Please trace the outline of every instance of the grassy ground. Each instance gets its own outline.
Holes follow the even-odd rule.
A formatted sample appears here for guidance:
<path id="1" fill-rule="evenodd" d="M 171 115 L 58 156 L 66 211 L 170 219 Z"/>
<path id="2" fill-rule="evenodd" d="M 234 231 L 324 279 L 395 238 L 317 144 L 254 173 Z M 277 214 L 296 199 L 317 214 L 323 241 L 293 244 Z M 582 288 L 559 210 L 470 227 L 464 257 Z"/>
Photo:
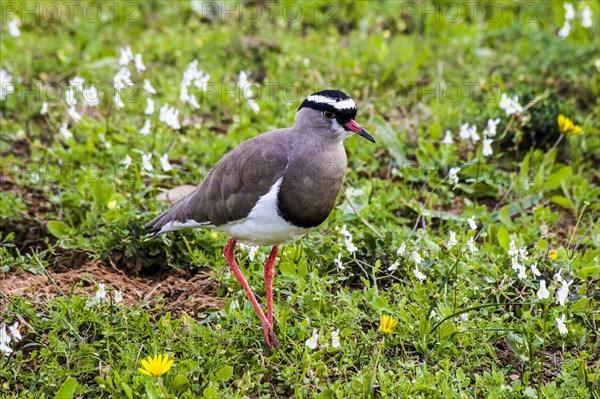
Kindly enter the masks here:
<path id="1" fill-rule="evenodd" d="M 0 358 L 0 396 L 8 398 L 88 397 L 327 398 L 382 397 L 590 398 L 599 395 L 600 354 L 598 182 L 600 63 L 598 3 L 590 1 L 573 2 L 575 14 L 568 37 L 556 35 L 566 19 L 562 2 L 494 1 L 474 4 L 405 2 L 299 3 L 263 4 L 213 3 L 217 12 L 201 17 L 188 2 L 86 2 L 72 7 L 54 2 L 29 2 L 26 14 L 22 3 L 3 1 L 0 55 L 4 99 L 0 100 L 2 168 L 0 202 L 0 323 L 18 324 L 22 340 L 7 343 L 14 352 Z M 360 106 L 357 120 L 376 136 L 376 146 L 353 136 L 346 141 L 349 165 L 344 192 L 330 218 L 311 235 L 283 248 L 275 280 L 275 327 L 283 349 L 271 352 L 265 347 L 259 322 L 238 283 L 228 272 L 220 252 L 228 237 L 208 231 L 183 231 L 145 242 L 142 225 L 167 207 L 156 195 L 181 184 L 197 184 L 213 163 L 242 140 L 293 122 L 295 110 L 306 95 L 330 86 L 350 93 Z M 129 46 L 143 57 L 144 71 L 127 64 L 134 86 L 121 90 L 122 109 L 114 102 L 113 78 L 119 69 L 119 49 Z M 245 248 L 237 256 L 252 286 L 262 299 L 262 267 L 269 250 Z M 199 103 L 198 110 L 179 98 L 183 73 L 194 59 L 209 78 L 205 89 L 189 86 Z M 68 114 L 69 82 L 78 75 L 104 92 L 99 104 L 92 106 L 75 86 L 77 122 Z M 154 354 L 169 354 L 175 362 L 159 380 L 139 373 L 140 360 Z M 159 121 L 159 109 L 166 104 L 179 109 L 180 130 Z M 236 86 L 244 70 L 260 110 L 256 114 Z M 561 113 L 583 128 L 580 135 L 566 135 L 556 121 Z M 381 314 L 400 321 L 395 331 L 386 336 L 378 329 Z M 501 93 L 517 97 L 522 109 L 508 116 Z M 587 5 L 592 11 L 592 27 L 583 28 L 581 14 Z M 8 34 L 14 15 L 21 19 L 19 37 Z M 496 136 L 485 130 L 489 119 L 499 118 Z M 319 336 L 315 350 L 305 345 L 315 329 Z M 148 97 L 155 101 L 155 113 L 144 115 Z M 456 185 L 448 176 L 453 166 L 460 168 Z M 146 78 L 157 91 L 152 95 L 141 87 Z M 147 118 L 152 125 L 147 136 L 139 132 Z M 465 123 L 476 126 L 479 140 L 464 127 Z M 108 296 L 93 299 L 103 283 Z M 332 344 L 333 331 L 339 331 L 339 348 Z M 167 153 L 171 171 L 158 161 Z M 443 143 L 448 129 L 454 143 Z"/>

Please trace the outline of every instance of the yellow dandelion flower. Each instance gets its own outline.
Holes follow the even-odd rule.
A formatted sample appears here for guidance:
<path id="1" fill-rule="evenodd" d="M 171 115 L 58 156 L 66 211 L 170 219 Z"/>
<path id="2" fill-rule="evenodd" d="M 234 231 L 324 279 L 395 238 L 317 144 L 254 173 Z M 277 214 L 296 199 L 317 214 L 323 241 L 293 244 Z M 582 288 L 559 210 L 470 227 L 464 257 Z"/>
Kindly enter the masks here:
<path id="1" fill-rule="evenodd" d="M 399 322 L 395 319 L 389 316 L 382 314 L 380 317 L 380 330 L 383 334 L 387 335 L 392 333 L 397 326 Z"/>
<path id="2" fill-rule="evenodd" d="M 556 260 L 558 256 L 557 251 L 553 249 L 549 251 L 548 256 L 551 260 Z"/>
<path id="3" fill-rule="evenodd" d="M 569 136 L 578 135 L 582 133 L 582 127 L 576 124 L 570 119 L 566 117 L 562 114 L 559 114 L 557 120 L 559 128 L 563 133 Z"/>
<path id="4" fill-rule="evenodd" d="M 159 377 L 169 371 L 174 362 L 174 359 L 169 359 L 169 355 L 158 355 L 154 357 L 150 356 L 145 359 L 141 360 L 142 367 L 138 368 L 139 372 L 148 376 L 155 377 Z"/>

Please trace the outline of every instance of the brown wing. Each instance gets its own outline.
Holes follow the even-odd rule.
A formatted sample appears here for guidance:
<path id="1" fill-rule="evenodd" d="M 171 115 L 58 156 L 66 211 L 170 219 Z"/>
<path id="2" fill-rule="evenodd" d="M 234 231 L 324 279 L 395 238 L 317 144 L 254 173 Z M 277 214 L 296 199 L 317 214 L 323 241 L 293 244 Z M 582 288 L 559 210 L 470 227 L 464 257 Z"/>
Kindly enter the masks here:
<path id="1" fill-rule="evenodd" d="M 165 224 L 174 221 L 184 223 L 189 220 L 217 226 L 245 218 L 262 195 L 266 194 L 284 172 L 288 161 L 281 129 L 260 135 L 241 144 L 221 159 L 196 190 L 184 197 L 163 214 L 146 224 L 146 228 L 156 231 L 160 230 Z"/>

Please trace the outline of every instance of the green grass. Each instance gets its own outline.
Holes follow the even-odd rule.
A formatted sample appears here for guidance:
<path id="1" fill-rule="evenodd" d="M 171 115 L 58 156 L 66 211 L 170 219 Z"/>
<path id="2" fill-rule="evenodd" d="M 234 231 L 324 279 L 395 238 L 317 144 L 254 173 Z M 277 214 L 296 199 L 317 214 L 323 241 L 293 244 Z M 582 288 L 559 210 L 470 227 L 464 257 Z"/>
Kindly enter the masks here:
<path id="1" fill-rule="evenodd" d="M 600 70 L 593 64 L 600 58 L 599 29 L 600 7 L 594 1 L 573 2 L 577 15 L 570 35 L 563 40 L 555 34 L 565 21 L 562 2 L 486 2 L 450 21 L 448 4 L 411 2 L 300 3 L 301 15 L 290 22 L 281 13 L 296 3 L 265 4 L 259 21 L 248 20 L 252 5 L 236 5 L 243 17 L 200 18 L 186 2 L 99 2 L 104 18 L 94 22 L 77 11 L 52 18 L 51 2 L 37 2 L 40 14 L 23 16 L 18 38 L 6 34 L 11 9 L 3 8 L 0 68 L 10 73 L 17 90 L 0 103 L 1 184 L 0 201 L 0 323 L 20 322 L 21 342 L 11 342 L 14 353 L 0 358 L 0 396 L 8 398 L 132 397 L 227 398 L 483 397 L 490 398 L 597 398 L 600 394 L 600 344 L 598 336 L 600 290 L 598 196 Z M 259 321 L 235 278 L 228 273 L 220 251 L 229 238 L 209 231 L 181 231 L 150 241 L 144 240 L 143 225 L 167 207 L 155 195 L 180 184 L 196 184 L 220 157 L 239 143 L 262 132 L 292 124 L 296 108 L 305 96 L 329 85 L 345 91 L 359 103 L 358 121 L 377 138 L 375 146 L 355 136 L 346 141 L 349 165 L 343 196 L 326 222 L 307 237 L 282 249 L 275 280 L 275 329 L 283 349 L 271 352 L 264 344 Z M 50 275 L 97 260 L 110 269 L 112 254 L 123 255 L 114 267 L 146 277 L 173 268 L 211 270 L 224 306 L 193 314 L 171 309 L 169 298 L 140 299 L 134 304 L 92 303 L 93 294 L 81 294 L 82 282 L 58 296 L 14 295 L 2 281 L 12 276 Z M 143 56 L 145 72 L 129 66 L 136 86 L 148 78 L 157 91 L 150 135 L 140 135 L 148 94 L 143 90 L 126 89 L 123 110 L 112 101 L 112 79 L 118 69 L 119 49 L 128 45 Z M 66 140 L 58 131 L 68 118 L 64 92 L 75 75 L 97 84 L 105 93 L 98 107 L 85 106 L 80 92 L 76 92 L 81 122 L 68 125 L 74 137 Z M 210 92 L 190 88 L 200 103 L 198 111 L 178 100 L 182 73 L 195 58 L 210 78 Z M 482 156 L 482 143 L 458 138 L 462 123 L 476 124 L 480 138 L 489 118 L 500 118 L 491 156 Z M 254 259 L 238 248 L 238 258 L 252 288 L 264 299 L 262 267 L 269 250 L 263 247 Z M 176 359 L 173 368 L 158 381 L 139 373 L 141 358 L 163 353 Z M 260 112 L 255 114 L 236 88 L 241 70 L 254 82 Z M 158 110 L 165 102 L 180 109 L 181 130 L 174 130 L 158 120 Z M 518 96 L 524 112 L 509 117 L 499 107 L 500 92 Z M 561 112 L 583 128 L 583 135 L 563 138 L 556 121 Z M 511 241 L 529 253 L 519 260 L 528 275 L 520 279 L 508 253 Z M 380 314 L 392 315 L 400 324 L 388 337 L 378 331 Z M 564 305 L 557 303 L 558 271 L 570 284 Z M 592 8 L 594 26 L 582 28 L 579 15 L 586 5 Z M 446 177 L 451 166 L 461 167 L 458 185 L 451 185 Z M 424 259 L 418 270 L 427 276 L 422 283 L 415 276 L 414 250 Z M 358 250 L 349 252 L 340 229 L 344 224 Z M 320 346 L 313 351 L 304 344 L 317 328 Z M 141 169 L 142 154 L 152 153 L 153 172 Z M 538 299 L 539 279 L 548 282 L 549 299 Z M 163 172 L 158 158 L 167 152 L 174 170 Z M 502 12 L 498 17 L 482 17 L 483 5 Z M 564 314 L 568 333 L 560 335 L 556 320 Z M 339 330 L 340 348 L 331 347 L 332 331 Z M 454 145 L 442 144 L 446 129 L 452 132 Z M 447 248 L 450 231 L 456 232 L 457 246 Z M 122 162 L 129 154 L 134 164 L 126 170 Z M 470 229 L 467 220 L 474 215 L 478 229 Z M 40 115 L 43 100 L 49 103 L 49 113 Z M 534 276 L 530 267 L 535 262 L 542 276 Z M 62 89 L 59 96 L 50 88 L 52 81 Z M 469 251 L 468 240 L 473 239 L 478 252 Z"/>

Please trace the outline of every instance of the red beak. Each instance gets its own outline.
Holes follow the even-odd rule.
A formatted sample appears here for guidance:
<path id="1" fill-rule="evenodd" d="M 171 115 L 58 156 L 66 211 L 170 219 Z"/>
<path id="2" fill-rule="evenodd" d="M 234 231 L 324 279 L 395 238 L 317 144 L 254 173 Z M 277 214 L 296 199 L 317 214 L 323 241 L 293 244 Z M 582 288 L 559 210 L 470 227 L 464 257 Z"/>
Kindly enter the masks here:
<path id="1" fill-rule="evenodd" d="M 343 126 L 347 129 L 361 136 L 374 143 L 375 143 L 375 141 L 371 134 L 362 127 L 352 119 L 351 120 L 344 124 Z"/>

